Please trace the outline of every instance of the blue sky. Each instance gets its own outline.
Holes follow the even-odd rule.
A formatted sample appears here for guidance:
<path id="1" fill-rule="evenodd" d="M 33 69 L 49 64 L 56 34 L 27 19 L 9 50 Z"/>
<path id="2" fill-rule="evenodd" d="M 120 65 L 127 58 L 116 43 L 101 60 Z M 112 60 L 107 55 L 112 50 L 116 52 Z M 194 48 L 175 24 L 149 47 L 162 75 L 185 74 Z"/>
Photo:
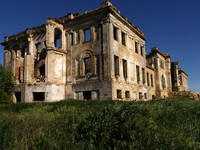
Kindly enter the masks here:
<path id="1" fill-rule="evenodd" d="M 109 0 L 119 11 L 120 9 L 122 15 L 128 18 L 128 21 L 132 22 L 136 27 L 140 27 L 147 39 L 146 44 L 146 52 L 149 53 L 152 47 L 158 47 L 162 52 L 171 54 L 171 61 L 179 61 L 180 66 L 189 76 L 188 80 L 189 84 L 189 90 L 200 92 L 200 58 L 200 50 L 199 46 L 200 42 L 200 0 L 141 0 L 137 1 L 133 0 Z M 6 0 L 0 2 L 0 42 L 3 42 L 5 36 L 9 36 L 25 30 L 25 29 L 34 27 L 45 23 L 48 17 L 57 18 L 67 15 L 70 12 L 75 13 L 79 12 L 81 13 L 101 7 L 102 0 L 75 0 L 71 1 L 58 0 L 54 1 L 40 0 L 30 1 L 20 0 L 16 1 Z M 3 46 L 0 46 L 0 63 L 3 64 Z"/>

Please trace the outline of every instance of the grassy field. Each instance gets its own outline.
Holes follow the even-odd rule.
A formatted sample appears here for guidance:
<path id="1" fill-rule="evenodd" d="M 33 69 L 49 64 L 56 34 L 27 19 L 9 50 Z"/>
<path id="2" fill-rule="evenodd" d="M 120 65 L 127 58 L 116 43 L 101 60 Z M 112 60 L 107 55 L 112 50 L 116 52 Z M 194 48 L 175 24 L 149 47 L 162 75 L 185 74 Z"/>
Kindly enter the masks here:
<path id="1" fill-rule="evenodd" d="M 76 149 L 143 149 L 194 149 L 200 149 L 200 102 L 191 100 L 179 99 L 174 99 L 172 100 L 163 100 L 143 102 L 102 101 L 89 101 L 65 100 L 54 103 L 23 103 L 4 105 L 0 105 L 0 150 L 9 149 Z"/>

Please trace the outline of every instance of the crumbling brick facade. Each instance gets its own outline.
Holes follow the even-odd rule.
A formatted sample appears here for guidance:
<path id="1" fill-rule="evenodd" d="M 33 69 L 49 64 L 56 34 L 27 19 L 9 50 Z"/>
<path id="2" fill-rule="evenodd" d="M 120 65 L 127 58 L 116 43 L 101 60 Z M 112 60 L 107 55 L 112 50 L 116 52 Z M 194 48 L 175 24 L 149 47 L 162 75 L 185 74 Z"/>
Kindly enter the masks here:
<path id="1" fill-rule="evenodd" d="M 48 18 L 45 24 L 19 33 L 5 38 L 3 43 L 4 47 L 4 65 L 6 69 L 12 71 L 17 79 L 17 84 L 15 88 L 15 92 L 13 96 L 14 102 L 20 101 L 24 102 L 45 101 L 50 102 L 68 98 L 81 99 L 99 99 L 104 100 L 109 99 L 132 100 L 149 100 L 157 96 L 162 97 L 168 97 L 168 93 L 172 91 L 172 86 L 170 66 L 170 55 L 163 53 L 156 48 L 152 48 L 152 51 L 148 56 L 145 51 L 145 44 L 146 38 L 140 29 L 136 27 L 125 18 L 120 13 L 109 1 L 105 1 L 100 8 L 81 14 L 72 14 L 70 13 L 66 16 L 59 18 Z M 188 91 L 187 76 L 182 70 L 179 77 L 184 89 Z"/>

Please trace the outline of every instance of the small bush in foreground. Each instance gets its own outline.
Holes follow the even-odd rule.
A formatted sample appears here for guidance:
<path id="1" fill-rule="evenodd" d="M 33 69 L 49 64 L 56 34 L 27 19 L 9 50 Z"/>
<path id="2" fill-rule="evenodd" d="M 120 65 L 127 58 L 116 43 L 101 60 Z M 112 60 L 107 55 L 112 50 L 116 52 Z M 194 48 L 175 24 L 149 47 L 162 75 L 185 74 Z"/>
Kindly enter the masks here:
<path id="1" fill-rule="evenodd" d="M 13 92 L 15 83 L 15 78 L 12 73 L 6 70 L 5 69 L 0 63 L 0 104 L 3 103 L 11 103 L 12 101 L 11 96 Z"/>

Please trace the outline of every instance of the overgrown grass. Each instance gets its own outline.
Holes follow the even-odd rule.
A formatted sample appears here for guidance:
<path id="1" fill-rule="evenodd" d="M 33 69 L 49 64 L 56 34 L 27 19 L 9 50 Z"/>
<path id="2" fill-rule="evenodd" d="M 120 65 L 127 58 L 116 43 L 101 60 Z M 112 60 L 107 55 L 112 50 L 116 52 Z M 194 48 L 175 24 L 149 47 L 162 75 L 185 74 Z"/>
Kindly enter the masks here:
<path id="1" fill-rule="evenodd" d="M 200 149 L 200 103 L 197 101 L 181 99 L 175 99 L 171 100 L 163 100 L 143 102 L 102 101 L 89 101 L 65 100 L 54 103 L 24 103 L 0 105 L 0 149 L 81 149 L 161 149 Z"/>

